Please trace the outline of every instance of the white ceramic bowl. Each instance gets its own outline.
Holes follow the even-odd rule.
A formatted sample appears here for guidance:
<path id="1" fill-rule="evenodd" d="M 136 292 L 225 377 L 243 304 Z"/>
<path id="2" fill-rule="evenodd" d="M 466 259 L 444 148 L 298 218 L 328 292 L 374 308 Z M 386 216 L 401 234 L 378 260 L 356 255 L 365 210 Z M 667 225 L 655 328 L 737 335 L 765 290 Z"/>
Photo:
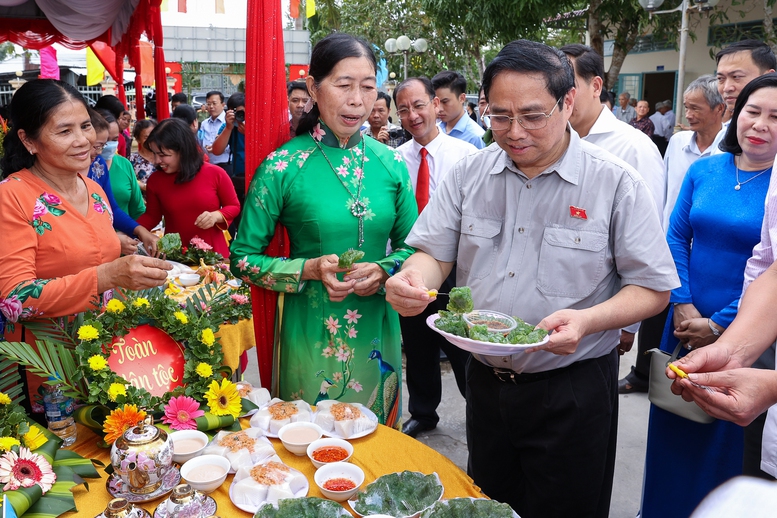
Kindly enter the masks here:
<path id="1" fill-rule="evenodd" d="M 199 274 L 193 273 L 185 273 L 187 274 L 182 274 L 178 276 L 179 283 L 182 285 L 187 287 L 196 285 L 200 282 L 200 278 Z"/>
<path id="2" fill-rule="evenodd" d="M 343 462 L 337 462 L 324 465 L 315 472 L 314 477 L 315 482 L 323 494 L 325 498 L 339 502 L 347 500 L 357 493 L 364 481 L 364 473 L 361 468 L 351 463 Z M 345 491 L 332 491 L 324 488 L 325 482 L 334 478 L 344 478 L 349 479 L 354 482 L 355 486 L 353 489 Z"/>
<path id="3" fill-rule="evenodd" d="M 348 456 L 340 462 L 348 462 L 353 454 L 353 446 L 346 440 L 335 438 L 323 438 L 311 443 L 307 448 L 306 452 L 311 461 L 316 468 L 319 468 L 327 464 L 331 464 L 331 462 L 321 462 L 314 459 L 313 455 L 314 451 L 320 448 L 328 446 L 337 446 L 343 448 L 348 452 Z"/>
<path id="4" fill-rule="evenodd" d="M 180 470 L 181 477 L 193 488 L 204 493 L 209 493 L 221 486 L 224 482 L 231 467 L 229 460 L 224 457 L 217 455 L 201 455 L 184 463 Z M 189 477 L 193 470 L 199 467 L 216 467 L 223 468 L 223 470 L 216 470 L 210 469 L 205 473 L 211 472 L 210 478 L 195 477 L 199 480 L 192 480 Z M 224 471 L 219 475 L 219 471 Z"/>
<path id="5" fill-rule="evenodd" d="M 170 433 L 170 437 L 174 444 L 173 462 L 180 464 L 200 455 L 209 442 L 208 437 L 205 433 L 195 430 L 183 430 Z M 194 440 L 202 443 L 200 448 L 187 453 L 180 453 L 176 452 L 175 442 L 180 440 Z"/>
<path id="6" fill-rule="evenodd" d="M 278 432 L 278 437 L 281 441 L 284 447 L 290 452 L 298 456 L 304 456 L 306 453 L 308 445 L 322 437 L 323 433 L 322 429 L 317 425 L 311 422 L 296 422 L 284 425 Z M 290 430 L 300 429 L 301 428 L 311 429 L 316 434 L 311 434 L 310 440 L 301 441 L 291 440 L 288 439 L 288 434 Z"/>

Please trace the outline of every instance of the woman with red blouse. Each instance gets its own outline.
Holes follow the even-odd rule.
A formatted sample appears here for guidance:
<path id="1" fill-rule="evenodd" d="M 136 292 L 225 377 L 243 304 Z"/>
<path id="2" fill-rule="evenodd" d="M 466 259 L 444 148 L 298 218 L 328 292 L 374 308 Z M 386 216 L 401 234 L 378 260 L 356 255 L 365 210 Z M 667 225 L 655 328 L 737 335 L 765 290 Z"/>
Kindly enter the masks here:
<path id="1" fill-rule="evenodd" d="M 225 171 L 219 167 L 205 162 L 194 135 L 185 123 L 178 119 L 168 119 L 159 123 L 149 135 L 144 145 L 153 154 L 157 172 L 148 178 L 146 194 L 147 198 L 146 212 L 138 219 L 139 224 L 150 229 L 156 226 L 164 216 L 166 233 L 179 233 L 183 244 L 187 245 L 193 237 L 199 237 L 212 246 L 214 250 L 226 258 L 229 258 L 229 248 L 224 232 L 240 211 L 240 206 L 232 181 Z"/>

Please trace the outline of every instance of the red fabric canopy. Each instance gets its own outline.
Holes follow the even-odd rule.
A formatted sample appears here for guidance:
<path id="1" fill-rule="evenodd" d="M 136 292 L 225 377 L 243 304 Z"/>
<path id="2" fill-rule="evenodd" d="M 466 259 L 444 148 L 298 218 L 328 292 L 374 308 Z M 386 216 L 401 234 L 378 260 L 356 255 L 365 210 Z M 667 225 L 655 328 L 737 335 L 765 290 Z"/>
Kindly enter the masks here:
<path id="1" fill-rule="evenodd" d="M 289 124 L 284 107 L 286 103 L 285 86 L 285 62 L 283 44 L 281 3 L 276 0 L 257 0 L 248 2 L 247 22 L 246 73 L 246 105 L 247 135 L 262 135 L 262 138 L 246 138 L 246 191 L 256 169 L 264 158 L 289 138 Z M 273 340 L 275 324 L 276 293 L 265 289 L 252 287 L 252 297 L 259 369 L 262 387 L 271 388 L 272 376 Z M 288 255 L 288 243 L 283 229 L 279 225 L 275 237 L 264 252 L 270 256 Z"/>
<path id="2" fill-rule="evenodd" d="M 162 0 L 140 0 L 121 39 L 112 36 L 110 28 L 97 38 L 86 41 L 71 38 L 61 32 L 47 18 L 14 17 L 12 7 L 0 20 L 0 42 L 10 41 L 25 48 L 37 50 L 55 43 L 74 49 L 81 49 L 98 41 L 110 46 L 112 39 L 119 39 L 119 43 L 112 47 L 116 54 L 115 61 L 107 69 L 114 68 L 111 74 L 118 83 L 123 84 L 123 58 L 129 56 L 130 64 L 136 68 L 136 94 L 137 115 L 140 119 L 144 117 L 142 86 L 140 82 L 140 55 L 138 46 L 142 33 L 155 44 L 154 54 L 155 58 L 155 81 L 157 89 L 157 117 L 161 119 L 169 117 L 169 110 L 163 46 L 163 33 L 160 8 Z"/>

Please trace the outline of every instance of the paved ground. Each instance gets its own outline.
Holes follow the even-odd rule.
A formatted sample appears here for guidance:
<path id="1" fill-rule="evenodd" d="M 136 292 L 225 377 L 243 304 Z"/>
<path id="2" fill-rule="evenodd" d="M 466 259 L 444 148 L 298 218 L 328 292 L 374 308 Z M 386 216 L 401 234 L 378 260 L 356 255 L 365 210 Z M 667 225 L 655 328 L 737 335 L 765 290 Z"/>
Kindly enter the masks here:
<path id="1" fill-rule="evenodd" d="M 618 447 L 613 494 L 609 518 L 635 518 L 639 506 L 645 450 L 649 402 L 646 394 L 620 395 L 620 409 Z M 464 410 L 465 403 L 456 386 L 454 376 L 447 363 L 443 363 L 443 401 L 438 410 L 440 422 L 435 430 L 419 435 L 419 440 L 449 458 L 460 467 L 466 471 L 467 455 Z M 249 364 L 245 379 L 255 384 L 259 383 L 255 354 L 249 353 Z M 633 351 L 623 357 L 621 363 L 621 377 L 628 373 L 637 352 Z M 405 397 L 403 413 L 407 417 L 407 402 Z"/>

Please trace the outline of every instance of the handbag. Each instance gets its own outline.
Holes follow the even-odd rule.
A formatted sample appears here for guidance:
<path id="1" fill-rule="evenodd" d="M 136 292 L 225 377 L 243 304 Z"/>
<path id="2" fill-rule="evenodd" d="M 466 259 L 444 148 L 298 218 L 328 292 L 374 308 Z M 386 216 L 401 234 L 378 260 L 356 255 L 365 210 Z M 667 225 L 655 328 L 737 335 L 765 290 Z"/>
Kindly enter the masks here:
<path id="1" fill-rule="evenodd" d="M 709 415 L 694 402 L 686 402 L 683 398 L 672 393 L 671 388 L 673 381 L 666 377 L 665 373 L 668 363 L 676 361 L 683 344 L 679 343 L 671 355 L 656 348 L 649 350 L 651 357 L 648 396 L 650 402 L 660 408 L 684 418 L 702 424 L 712 423 L 716 419 Z"/>

